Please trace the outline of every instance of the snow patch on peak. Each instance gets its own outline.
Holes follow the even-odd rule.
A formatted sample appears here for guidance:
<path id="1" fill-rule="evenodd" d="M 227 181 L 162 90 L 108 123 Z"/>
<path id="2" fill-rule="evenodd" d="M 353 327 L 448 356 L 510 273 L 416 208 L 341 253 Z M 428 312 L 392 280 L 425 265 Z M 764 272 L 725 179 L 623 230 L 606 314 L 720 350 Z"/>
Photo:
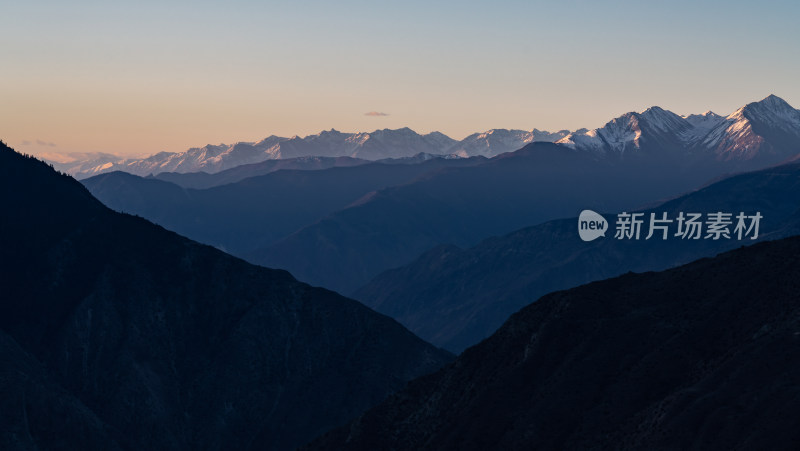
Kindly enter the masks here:
<path id="1" fill-rule="evenodd" d="M 724 119 L 724 117 L 715 113 L 711 109 L 701 114 L 696 114 L 684 115 L 680 116 L 690 122 L 690 124 L 701 122 L 709 120 L 719 120 Z"/>
<path id="2" fill-rule="evenodd" d="M 709 134 L 725 122 L 725 118 L 710 111 L 700 114 L 693 114 L 683 117 L 690 126 L 680 133 L 679 137 L 682 142 L 688 145 L 692 146 L 708 140 Z"/>
<path id="3" fill-rule="evenodd" d="M 475 156 L 479 155 L 481 156 L 492 157 L 500 154 L 517 150 L 532 142 L 554 142 L 570 134 L 565 130 L 553 133 L 546 131 L 542 131 L 535 128 L 529 131 L 516 129 L 492 129 L 479 133 L 475 133 L 469 136 L 452 147 L 448 152 Z"/>
<path id="4" fill-rule="evenodd" d="M 584 128 L 572 133 L 555 142 L 558 144 L 564 145 L 570 148 L 584 150 L 599 153 L 604 153 L 606 149 L 606 144 L 602 137 L 598 134 L 598 129 L 590 130 Z"/>
<path id="5" fill-rule="evenodd" d="M 579 149 L 595 153 L 613 153 L 622 154 L 631 147 L 638 147 L 642 133 L 640 125 L 640 115 L 645 113 L 629 112 L 610 121 L 602 128 L 590 130 L 582 129 L 570 134 L 556 142 L 574 149 Z M 659 114 L 657 111 L 651 114 Z"/>
<path id="6" fill-rule="evenodd" d="M 796 133 L 800 133 L 800 111 L 795 109 L 781 98 L 774 95 L 771 95 L 758 102 L 749 103 L 735 112 L 732 116 L 739 118 L 743 117 L 749 120 L 771 128 L 778 128 Z"/>
<path id="7" fill-rule="evenodd" d="M 653 106 L 638 115 L 641 118 L 648 122 L 649 125 L 663 132 L 676 132 L 687 128 L 688 126 L 685 119 L 678 115 L 670 111 L 665 110 L 657 106 Z"/>

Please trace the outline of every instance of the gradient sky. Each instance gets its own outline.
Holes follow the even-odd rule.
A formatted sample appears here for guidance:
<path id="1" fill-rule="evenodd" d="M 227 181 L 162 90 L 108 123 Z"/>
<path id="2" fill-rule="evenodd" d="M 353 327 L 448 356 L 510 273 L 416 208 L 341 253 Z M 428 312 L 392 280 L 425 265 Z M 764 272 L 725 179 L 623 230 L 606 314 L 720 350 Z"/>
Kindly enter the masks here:
<path id="1" fill-rule="evenodd" d="M 439 130 L 455 138 L 492 128 L 557 129 L 594 128 L 625 112 L 658 105 L 681 114 L 711 110 L 723 114 L 773 93 L 800 107 L 800 26 L 800 1 L 566 1 L 550 2 L 528 1 L 262 1 L 31 1 L 0 4 L 0 138 L 23 152 L 102 152 L 143 155 L 221 142 L 254 141 L 270 135 L 307 135 L 325 129 L 360 131 L 408 126 L 420 132 Z M 384 112 L 387 116 L 366 116 L 369 111 Z"/>

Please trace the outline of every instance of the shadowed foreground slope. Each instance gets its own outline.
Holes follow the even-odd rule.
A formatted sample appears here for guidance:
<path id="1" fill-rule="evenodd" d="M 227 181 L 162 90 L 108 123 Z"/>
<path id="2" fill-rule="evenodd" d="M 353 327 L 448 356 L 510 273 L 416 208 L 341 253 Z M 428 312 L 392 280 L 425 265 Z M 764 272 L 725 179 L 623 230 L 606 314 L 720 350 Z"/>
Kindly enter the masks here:
<path id="1" fill-rule="evenodd" d="M 0 449 L 291 449 L 361 413 L 413 378 L 434 370 L 449 359 L 448 355 L 422 341 L 393 321 L 335 293 L 301 284 L 285 272 L 256 267 L 207 246 L 200 245 L 139 218 L 115 213 L 93 198 L 83 186 L 38 161 L 19 155 L 0 143 L 0 199 L 4 207 L 0 215 L 3 295 L 0 301 Z"/>
<path id="2" fill-rule="evenodd" d="M 513 315 L 493 336 L 464 352 L 456 361 L 433 375 L 421 378 L 350 424 L 314 442 L 310 449 L 457 449 L 461 450 L 514 449 L 797 449 L 800 439 L 796 418 L 800 418 L 800 237 L 754 245 L 660 273 L 631 274 L 551 294 Z"/>

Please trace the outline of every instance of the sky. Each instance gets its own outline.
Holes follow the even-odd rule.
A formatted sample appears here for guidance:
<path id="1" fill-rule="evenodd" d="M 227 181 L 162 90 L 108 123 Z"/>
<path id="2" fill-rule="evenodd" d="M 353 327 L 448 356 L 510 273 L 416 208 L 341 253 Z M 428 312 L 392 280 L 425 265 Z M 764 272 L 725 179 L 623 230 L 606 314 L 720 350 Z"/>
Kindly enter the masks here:
<path id="1" fill-rule="evenodd" d="M 0 138 L 18 150 L 39 155 L 78 152 L 103 152 L 134 156 L 179 151 L 208 144 L 256 141 L 271 135 L 302 136 L 333 128 L 351 132 L 408 126 L 421 133 L 439 130 L 459 140 L 471 133 L 496 128 L 556 130 L 599 127 L 620 114 L 657 105 L 683 115 L 711 110 L 724 115 L 773 93 L 800 108 L 799 2 L 793 1 L 509 1 L 305 1 L 149 1 L 0 1 Z"/>

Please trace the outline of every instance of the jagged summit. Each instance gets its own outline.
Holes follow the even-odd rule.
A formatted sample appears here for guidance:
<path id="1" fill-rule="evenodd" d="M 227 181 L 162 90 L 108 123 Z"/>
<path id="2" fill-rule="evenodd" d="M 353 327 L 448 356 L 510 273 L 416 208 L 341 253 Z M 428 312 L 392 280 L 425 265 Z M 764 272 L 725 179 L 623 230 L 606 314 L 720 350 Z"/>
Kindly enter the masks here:
<path id="1" fill-rule="evenodd" d="M 747 119 L 761 121 L 777 127 L 796 129 L 800 126 L 800 111 L 794 108 L 781 98 L 771 94 L 760 101 L 749 103 L 735 112 L 731 117 L 736 116 L 738 117 L 743 116 Z"/>
<path id="2" fill-rule="evenodd" d="M 662 153 L 666 151 L 696 155 L 705 155 L 721 160 L 747 160 L 755 158 L 772 158 L 778 161 L 783 157 L 791 157 L 797 153 L 795 140 L 800 140 L 800 112 L 775 95 L 771 95 L 760 101 L 749 103 L 726 117 L 721 116 L 711 111 L 700 114 L 680 116 L 657 106 L 651 107 L 640 113 L 629 112 L 609 121 L 604 127 L 593 130 L 580 130 L 570 134 L 557 142 L 572 148 L 605 155 L 622 155 L 630 151 L 646 150 L 655 153 Z"/>

